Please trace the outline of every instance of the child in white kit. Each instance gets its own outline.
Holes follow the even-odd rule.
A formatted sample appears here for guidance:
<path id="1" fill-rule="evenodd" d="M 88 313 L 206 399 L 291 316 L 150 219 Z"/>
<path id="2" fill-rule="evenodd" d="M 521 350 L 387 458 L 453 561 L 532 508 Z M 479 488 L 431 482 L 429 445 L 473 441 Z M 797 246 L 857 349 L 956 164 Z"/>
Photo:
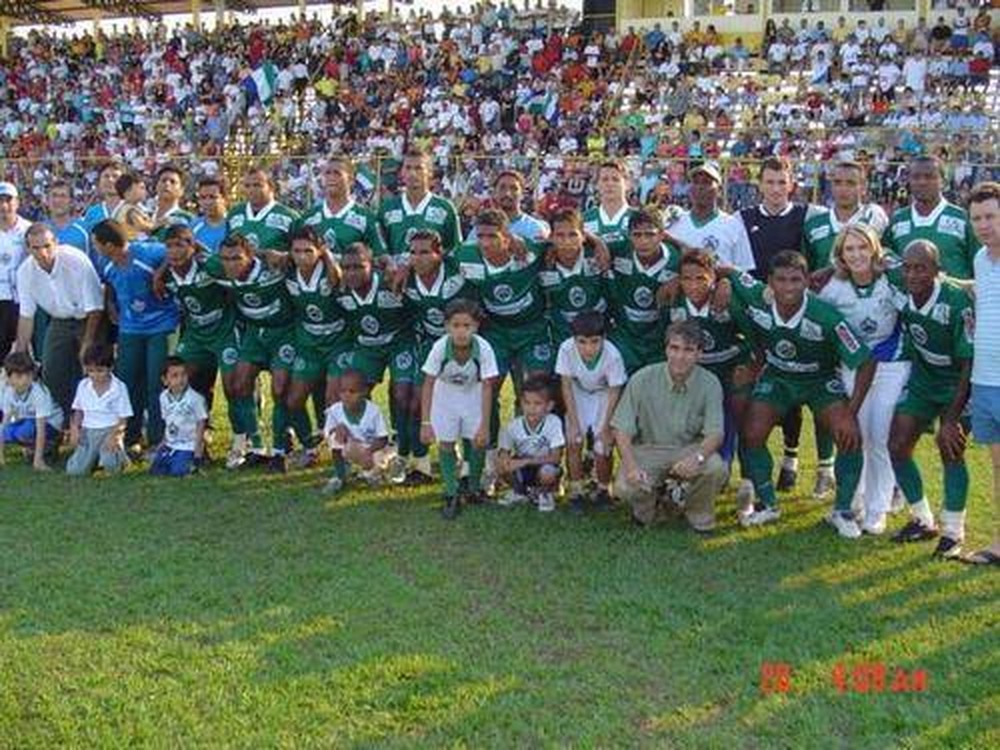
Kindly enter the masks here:
<path id="1" fill-rule="evenodd" d="M 458 298 L 447 305 L 444 312 L 446 333 L 434 343 L 422 368 L 424 379 L 421 395 L 422 417 L 421 440 L 426 446 L 437 440 L 444 493 L 443 517 L 450 520 L 458 514 L 463 499 L 467 502 L 482 502 L 480 482 L 485 460 L 485 449 L 489 439 L 491 408 L 494 384 L 499 375 L 495 353 L 487 340 L 477 334 L 480 310 L 477 302 Z M 463 440 L 463 455 L 469 465 L 469 474 L 460 492 L 456 443 Z"/>
<path id="2" fill-rule="evenodd" d="M 560 344 L 555 370 L 561 381 L 561 391 L 565 408 L 565 426 L 571 509 L 582 513 L 585 507 L 585 488 L 583 453 L 589 435 L 592 442 L 598 489 L 593 501 L 596 509 L 610 508 L 611 454 L 613 444 L 610 427 L 610 420 L 627 377 L 622 356 L 614 344 L 605 338 L 605 322 L 602 313 L 588 311 L 576 316 L 571 325 L 573 336 Z"/>
<path id="3" fill-rule="evenodd" d="M 71 419 L 69 444 L 73 451 L 66 464 L 67 474 L 76 476 L 89 475 L 97 465 L 108 473 L 119 473 L 130 464 L 123 445 L 126 422 L 133 412 L 125 384 L 112 374 L 114 362 L 113 350 L 107 344 L 94 344 L 84 352 L 83 363 L 86 376 L 79 384 L 72 404 L 73 414 Z"/>
<path id="4" fill-rule="evenodd" d="M 362 471 L 360 476 L 372 484 L 377 483 L 382 473 L 388 470 L 394 456 L 388 449 L 388 429 L 382 413 L 368 397 L 369 391 L 367 380 L 362 373 L 352 370 L 344 373 L 340 380 L 340 400 L 329 407 L 325 413 L 324 435 L 330 447 L 333 460 L 333 474 L 324 487 L 325 492 L 338 493 L 345 487 L 350 465 L 355 463 Z"/>
<path id="5" fill-rule="evenodd" d="M 14 443 L 22 446 L 26 453 L 30 453 L 34 469 L 40 471 L 46 471 L 50 469 L 45 460 L 46 455 L 55 453 L 64 417 L 62 410 L 53 400 L 50 392 L 42 383 L 35 380 L 36 366 L 31 356 L 25 352 L 11 352 L 3 362 L 7 381 L 0 390 L 0 410 L 2 417 L 0 424 L 0 467 L 5 463 L 3 450 L 6 443 Z"/>
<path id="6" fill-rule="evenodd" d="M 187 476 L 193 472 L 204 456 L 204 433 L 209 419 L 205 398 L 189 386 L 187 369 L 184 361 L 178 357 L 170 356 L 165 362 L 163 379 L 166 386 L 160 395 L 160 407 L 164 422 L 164 436 L 162 444 L 157 448 L 150 469 L 150 474 L 170 476 Z"/>

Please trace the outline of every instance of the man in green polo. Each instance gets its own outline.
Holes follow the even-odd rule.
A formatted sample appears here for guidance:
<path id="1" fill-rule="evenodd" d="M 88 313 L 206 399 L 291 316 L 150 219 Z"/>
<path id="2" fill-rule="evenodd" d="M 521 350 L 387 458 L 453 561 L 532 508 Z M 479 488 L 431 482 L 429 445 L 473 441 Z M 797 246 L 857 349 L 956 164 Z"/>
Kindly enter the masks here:
<path id="1" fill-rule="evenodd" d="M 666 363 L 654 363 L 639 370 L 626 385 L 611 422 L 622 463 L 615 483 L 615 495 L 630 503 L 633 519 L 644 526 L 669 515 L 683 514 L 695 532 L 709 532 L 715 527 L 715 500 L 728 479 L 726 465 L 718 453 L 724 439 L 723 391 L 717 377 L 698 365 L 704 340 L 699 324 L 691 319 L 670 324 L 666 334 Z"/>

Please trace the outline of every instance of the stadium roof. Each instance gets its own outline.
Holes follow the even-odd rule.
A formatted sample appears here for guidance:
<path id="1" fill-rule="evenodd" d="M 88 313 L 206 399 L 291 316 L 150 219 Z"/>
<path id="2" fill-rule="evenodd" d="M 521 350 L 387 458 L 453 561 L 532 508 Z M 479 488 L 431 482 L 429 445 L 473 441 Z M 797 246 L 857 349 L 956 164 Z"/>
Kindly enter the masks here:
<path id="1" fill-rule="evenodd" d="M 129 17 L 155 19 L 167 14 L 186 14 L 191 12 L 192 0 L 0 0 L 0 15 L 9 18 L 14 25 L 35 24 L 55 24 L 85 21 L 97 18 L 114 18 Z M 266 8 L 291 7 L 299 5 L 298 0 L 225 0 L 226 9 L 240 12 L 251 12 Z M 354 5 L 356 0 L 337 0 L 333 3 L 316 0 L 305 0 L 308 5 L 331 4 Z M 201 12 L 211 12 L 214 8 L 214 0 L 201 0 Z"/>

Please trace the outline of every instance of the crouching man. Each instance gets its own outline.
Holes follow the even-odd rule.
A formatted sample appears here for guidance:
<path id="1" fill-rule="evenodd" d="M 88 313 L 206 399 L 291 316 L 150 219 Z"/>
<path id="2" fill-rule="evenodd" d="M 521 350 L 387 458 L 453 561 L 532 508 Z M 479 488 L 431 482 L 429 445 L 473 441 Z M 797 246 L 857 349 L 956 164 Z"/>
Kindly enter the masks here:
<path id="1" fill-rule="evenodd" d="M 727 469 L 718 452 L 724 441 L 723 394 L 718 378 L 697 364 L 702 351 L 702 333 L 697 321 L 687 320 L 670 324 L 666 334 L 666 362 L 649 365 L 639 370 L 625 386 L 611 423 L 622 463 L 615 484 L 615 495 L 629 503 L 634 521 L 646 525 L 673 515 L 683 514 L 694 530 L 707 533 L 715 527 L 715 501 L 727 479 Z"/>

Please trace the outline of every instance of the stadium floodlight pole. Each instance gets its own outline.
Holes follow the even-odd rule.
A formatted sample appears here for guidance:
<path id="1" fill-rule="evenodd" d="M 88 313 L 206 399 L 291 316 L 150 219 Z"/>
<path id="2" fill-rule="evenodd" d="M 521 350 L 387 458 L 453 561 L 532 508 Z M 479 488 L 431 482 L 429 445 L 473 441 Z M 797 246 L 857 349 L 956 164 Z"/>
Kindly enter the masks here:
<path id="1" fill-rule="evenodd" d="M 201 0 L 191 0 L 191 7 L 192 25 L 194 29 L 200 31 L 202 27 L 201 18 Z"/>

